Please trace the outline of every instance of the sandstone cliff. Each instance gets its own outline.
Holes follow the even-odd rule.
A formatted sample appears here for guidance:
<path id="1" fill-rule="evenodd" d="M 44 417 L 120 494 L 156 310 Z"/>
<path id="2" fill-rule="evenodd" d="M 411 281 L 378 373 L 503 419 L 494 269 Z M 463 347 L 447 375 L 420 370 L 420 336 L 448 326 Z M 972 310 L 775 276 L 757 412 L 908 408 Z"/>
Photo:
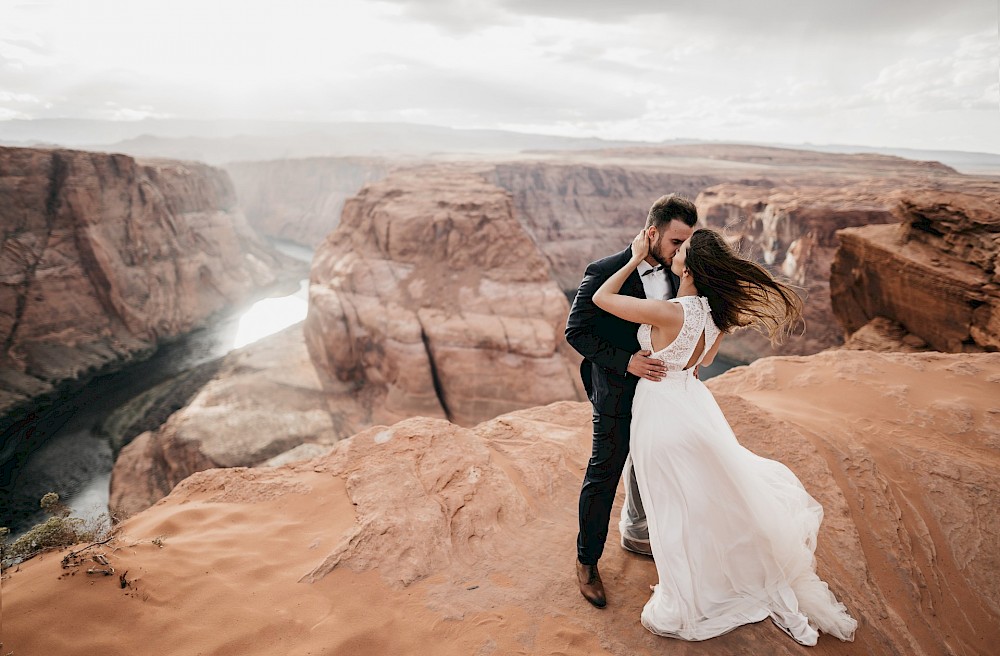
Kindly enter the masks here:
<path id="1" fill-rule="evenodd" d="M 944 180 L 955 188 L 978 185 L 983 179 L 961 175 L 939 163 L 910 161 L 889 156 L 832 154 L 757 146 L 697 145 L 598 151 L 556 159 L 500 163 L 495 166 L 495 182 L 511 192 L 519 218 L 550 263 L 555 278 L 567 294 L 572 295 L 588 262 L 624 248 L 643 223 L 649 206 L 660 194 L 677 192 L 696 201 L 703 224 L 722 231 L 748 255 L 799 285 L 805 298 L 807 331 L 774 350 L 762 336 L 750 331 L 739 332 L 723 343 L 723 356 L 743 362 L 774 353 L 807 354 L 842 343 L 842 335 L 832 315 L 829 298 L 829 270 L 837 244 L 835 234 L 840 228 L 897 221 L 892 212 L 902 190 L 938 189 Z"/>
<path id="2" fill-rule="evenodd" d="M 349 391 L 370 408 L 370 422 L 380 423 L 417 415 L 444 417 L 466 426 L 517 408 L 564 399 L 583 399 L 574 356 L 562 337 L 569 303 L 550 278 L 548 266 L 517 220 L 509 196 L 469 167 L 439 165 L 400 171 L 385 180 L 369 185 L 346 203 L 340 224 L 316 253 L 311 274 L 310 307 L 304 328 L 309 350 L 331 393 Z"/>
<path id="3" fill-rule="evenodd" d="M 415 415 L 445 417 L 467 426 L 514 409 L 562 399 L 582 399 L 576 357 L 562 337 L 569 303 L 549 277 L 547 265 L 513 216 L 509 197 L 467 167 L 425 167 L 394 174 L 348 202 L 342 222 L 316 254 L 312 275 L 309 315 L 305 323 L 227 356 L 213 380 L 160 428 L 143 434 L 120 452 L 112 474 L 110 506 L 121 514 L 137 513 L 167 495 L 177 483 L 195 472 L 217 467 L 257 466 L 293 447 L 311 454 L 374 424 L 397 421 Z"/>
<path id="4" fill-rule="evenodd" d="M 311 248 L 319 246 L 328 234 L 338 225 L 345 200 L 357 193 L 364 184 L 384 178 L 392 166 L 388 161 L 376 158 L 314 158 L 252 162 L 229 163 L 225 167 L 231 178 L 241 206 L 250 225 L 262 235 L 292 241 Z"/>
<path id="5" fill-rule="evenodd" d="M 514 162 L 497 164 L 493 176 L 494 183 L 511 192 L 517 216 L 549 262 L 553 276 L 561 288 L 570 295 L 575 293 L 588 263 L 624 249 L 644 224 L 650 205 L 663 194 L 674 192 L 694 199 L 701 190 L 721 181 L 716 172 L 686 172 L 669 168 L 645 168 L 612 161 L 585 161 L 579 163 L 561 162 Z"/>
<path id="6" fill-rule="evenodd" d="M 938 350 L 951 352 L 1000 350 L 1000 203 L 1000 181 L 973 186 L 903 192 L 894 210 L 899 224 L 845 229 L 838 233 L 841 244 L 834 261 L 831 276 L 832 308 L 847 334 L 852 334 L 875 317 L 891 319 Z"/>
<path id="7" fill-rule="evenodd" d="M 732 655 L 804 653 L 769 621 L 747 626 L 707 642 L 688 643 L 655 637 L 640 626 L 639 614 L 657 574 L 651 560 L 618 549 L 615 523 L 601 567 L 611 603 L 601 612 L 581 599 L 572 574 L 579 484 L 590 450 L 590 407 L 584 403 L 559 403 L 505 415 L 468 429 L 437 419 L 413 418 L 390 427 L 376 426 L 338 444 L 328 456 L 274 469 L 230 469 L 202 472 L 184 481 L 166 499 L 122 524 L 115 542 L 103 548 L 117 575 L 98 579 L 79 568 L 60 569 L 59 556 L 32 559 L 4 580 L 4 647 L 18 653 L 100 654 L 169 653 L 261 654 L 319 652 L 333 654 L 438 653 L 445 654 L 508 653 Z M 1000 526 L 1000 413 L 994 391 L 1000 378 L 1000 354 L 885 354 L 839 351 L 804 357 L 768 358 L 722 376 L 709 383 L 739 438 L 752 451 L 787 463 L 826 510 L 817 550 L 818 571 L 860 622 L 854 644 L 823 637 L 811 652 L 865 656 L 991 655 L 1000 637 L 1000 590 L 997 579 Z"/>
<path id="8" fill-rule="evenodd" d="M 188 332 L 214 313 L 247 296 L 253 289 L 274 282 L 281 265 L 275 254 L 263 245 L 245 222 L 228 179 L 224 172 L 201 164 L 164 161 L 139 162 L 127 156 L 56 150 L 0 148 L 0 341 L 0 415 L 65 381 L 81 378 L 153 349 L 158 341 Z"/>
<path id="9" fill-rule="evenodd" d="M 809 354 L 840 343 L 842 333 L 832 315 L 829 287 L 830 266 L 837 246 L 836 231 L 845 227 L 893 222 L 892 209 L 897 181 L 890 179 L 854 184 L 837 175 L 829 175 L 822 186 L 806 182 L 762 185 L 725 183 L 705 189 L 696 200 L 700 215 L 708 226 L 723 232 L 743 252 L 796 285 L 804 299 L 805 333 L 791 336 L 777 351 L 787 354 Z M 741 361 L 749 361 L 771 350 L 766 338 L 752 331 L 744 331 L 734 334 L 724 345 L 729 356 Z"/>

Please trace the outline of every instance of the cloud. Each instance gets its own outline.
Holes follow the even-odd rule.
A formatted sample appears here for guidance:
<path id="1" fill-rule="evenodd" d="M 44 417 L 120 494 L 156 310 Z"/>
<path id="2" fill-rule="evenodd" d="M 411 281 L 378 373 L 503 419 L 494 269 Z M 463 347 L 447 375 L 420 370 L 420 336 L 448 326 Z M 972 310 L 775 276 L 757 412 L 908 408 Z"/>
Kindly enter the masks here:
<path id="1" fill-rule="evenodd" d="M 384 4 L 395 6 L 399 11 L 397 16 L 400 21 L 418 21 L 435 26 L 448 33 L 460 35 L 474 33 L 493 26 L 507 26 L 518 22 L 517 16 L 505 10 L 500 4 L 486 0 L 384 0 Z"/>
<path id="2" fill-rule="evenodd" d="M 483 76 L 470 72 L 400 62 L 392 66 L 381 65 L 347 88 L 330 86 L 326 96 L 312 99 L 311 103 L 317 110 L 328 109 L 341 112 L 353 110 L 378 112 L 383 117 L 388 114 L 429 116 L 446 114 L 461 120 L 466 125 L 528 120 L 551 121 L 578 119 L 585 116 L 603 120 L 615 120 L 637 115 L 637 110 L 569 80 L 558 86 L 544 75 L 532 80 L 518 75 L 498 76 Z"/>
<path id="3" fill-rule="evenodd" d="M 998 109 L 996 33 L 982 29 L 996 24 L 996 6 L 939 0 L 811 2 L 781 0 L 697 2 L 693 0 L 622 0 L 618 3 L 559 0 L 337 0 L 298 0 L 293 11 L 259 0 L 176 0 L 168 5 L 147 0 L 106 0 L 85 5 L 75 0 L 28 3 L 23 11 L 6 12 L 0 32 L 0 117 L 68 116 L 102 118 L 155 116 L 314 120 L 414 121 L 459 127 L 511 127 L 580 136 L 647 139 L 690 137 L 756 139 L 759 135 L 800 134 L 814 142 L 835 135 L 887 134 L 903 120 L 914 130 L 909 146 L 927 138 L 920 121 L 935 113 L 936 139 L 975 140 L 980 114 Z"/>
<path id="4" fill-rule="evenodd" d="M 873 101 L 896 106 L 904 113 L 961 110 L 1000 110 L 1000 83 L 998 77 L 1000 58 L 996 46 L 996 33 L 987 31 L 961 38 L 954 52 L 944 56 L 928 59 L 906 58 L 882 69 L 877 78 L 865 87 L 865 92 Z"/>
<path id="5" fill-rule="evenodd" d="M 620 0 L 613 2 L 567 0 L 383 0 L 388 4 L 397 5 L 407 17 L 433 24 L 450 31 L 471 32 L 498 25 L 508 25 L 529 16 L 606 24 L 650 19 L 697 24 L 714 31 L 775 36 L 791 34 L 847 34 L 896 33 L 933 26 L 938 29 L 948 26 L 960 30 L 973 30 L 996 21 L 996 8 L 985 2 L 962 3 L 949 0 L 839 0 L 835 2 L 814 2 L 799 0 L 715 0 L 711 2 L 700 0 Z"/>

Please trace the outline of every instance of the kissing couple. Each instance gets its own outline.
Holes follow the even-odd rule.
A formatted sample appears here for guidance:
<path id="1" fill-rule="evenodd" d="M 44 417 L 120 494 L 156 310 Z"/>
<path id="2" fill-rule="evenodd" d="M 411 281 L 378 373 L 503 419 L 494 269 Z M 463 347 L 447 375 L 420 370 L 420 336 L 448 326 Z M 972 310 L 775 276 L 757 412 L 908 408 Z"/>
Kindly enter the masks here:
<path id="1" fill-rule="evenodd" d="M 712 363 L 725 334 L 742 327 L 755 327 L 777 343 L 801 322 L 802 302 L 791 287 L 775 279 L 766 269 L 736 254 L 718 232 L 697 228 L 697 210 L 692 202 L 673 194 L 659 198 L 650 208 L 644 228 L 624 251 L 589 264 L 573 303 L 565 332 L 567 340 L 583 357 L 580 374 L 593 406 L 593 447 L 580 494 L 576 572 L 581 593 L 592 605 L 603 608 L 608 600 L 598 569 L 619 481 L 625 472 L 626 496 L 620 526 L 622 548 L 653 557 L 659 579 L 641 613 L 641 623 L 654 634 L 687 640 L 704 640 L 767 618 L 801 645 L 815 645 L 820 631 L 850 641 L 858 624 L 815 572 L 814 550 L 824 510 L 783 463 L 760 457 L 741 446 L 709 389 L 697 378 L 697 367 Z"/>

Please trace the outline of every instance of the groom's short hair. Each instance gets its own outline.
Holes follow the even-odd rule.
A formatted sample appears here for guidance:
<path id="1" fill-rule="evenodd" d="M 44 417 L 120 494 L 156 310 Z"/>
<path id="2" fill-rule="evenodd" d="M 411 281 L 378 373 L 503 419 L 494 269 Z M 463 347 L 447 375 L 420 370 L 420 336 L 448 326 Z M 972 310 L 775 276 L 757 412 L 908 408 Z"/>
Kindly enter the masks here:
<path id="1" fill-rule="evenodd" d="M 668 194 L 661 197 L 654 202 L 647 215 L 646 228 L 653 226 L 659 229 L 663 229 L 673 220 L 680 221 L 693 228 L 698 222 L 697 210 L 693 202 L 676 194 Z"/>

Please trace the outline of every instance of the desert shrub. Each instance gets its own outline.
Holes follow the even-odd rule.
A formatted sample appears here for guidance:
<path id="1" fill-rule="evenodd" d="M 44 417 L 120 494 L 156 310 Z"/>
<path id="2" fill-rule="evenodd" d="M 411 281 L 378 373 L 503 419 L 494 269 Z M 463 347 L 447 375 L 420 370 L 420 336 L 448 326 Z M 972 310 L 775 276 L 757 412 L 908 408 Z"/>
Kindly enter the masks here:
<path id="1" fill-rule="evenodd" d="M 47 550 L 60 548 L 83 542 L 96 541 L 102 532 L 106 532 L 107 521 L 88 522 L 82 518 L 70 517 L 70 510 L 60 502 L 58 494 L 50 492 L 42 497 L 40 507 L 51 516 L 45 521 L 36 525 L 8 545 L 5 543 L 10 531 L 6 528 L 0 529 L 0 560 L 5 565 L 21 562 Z"/>

